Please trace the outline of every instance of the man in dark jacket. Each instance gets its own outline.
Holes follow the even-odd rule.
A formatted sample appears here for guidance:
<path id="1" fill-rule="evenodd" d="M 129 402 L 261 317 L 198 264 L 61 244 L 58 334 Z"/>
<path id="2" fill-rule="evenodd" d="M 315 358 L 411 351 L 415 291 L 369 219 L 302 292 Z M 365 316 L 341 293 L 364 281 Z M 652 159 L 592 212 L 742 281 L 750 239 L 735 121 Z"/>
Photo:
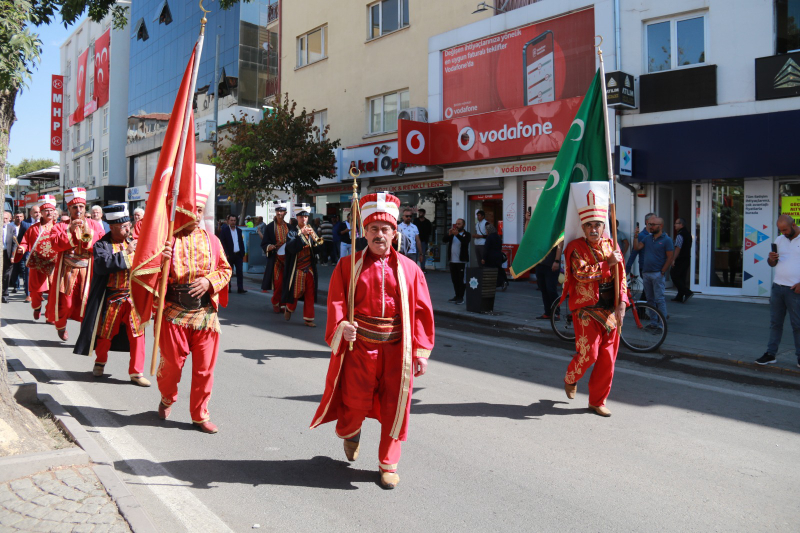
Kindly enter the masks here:
<path id="1" fill-rule="evenodd" d="M 291 318 L 292 313 L 296 310 L 299 300 L 303 299 L 303 317 L 306 327 L 316 327 L 314 320 L 315 316 L 314 305 L 316 298 L 318 284 L 316 251 L 321 244 L 318 237 L 311 226 L 307 224 L 310 213 L 310 206 L 306 204 L 298 204 L 294 208 L 297 225 L 289 228 L 286 244 L 285 265 L 282 283 L 282 295 L 281 304 L 285 306 L 284 315 L 287 321 Z"/>
<path id="2" fill-rule="evenodd" d="M 459 305 L 464 303 L 464 295 L 466 286 L 465 277 L 465 272 L 466 266 L 469 262 L 469 246 L 471 238 L 471 234 L 465 230 L 465 221 L 459 218 L 442 240 L 448 244 L 447 251 L 447 257 L 450 262 L 451 279 L 455 290 L 455 297 L 449 300 L 449 301 Z"/>
<path id="3" fill-rule="evenodd" d="M 424 273 L 426 271 L 427 251 L 431 236 L 433 232 L 433 225 L 431 221 L 426 218 L 426 210 L 421 207 L 418 211 L 418 216 L 413 223 L 418 228 L 419 234 L 420 246 L 418 250 L 418 262 L 421 269 Z"/>
<path id="4" fill-rule="evenodd" d="M 267 225 L 261 245 L 267 256 L 267 262 L 262 283 L 262 291 L 274 290 L 271 302 L 275 313 L 281 313 L 285 312 L 285 307 L 281 302 L 281 292 L 285 255 L 285 246 L 290 227 L 285 220 L 288 204 L 277 200 L 274 204 L 275 218 Z"/>
<path id="5" fill-rule="evenodd" d="M 132 383 L 148 388 L 151 384 L 143 375 L 145 359 L 145 344 L 144 329 L 133 312 L 130 291 L 130 269 L 136 246 L 136 241 L 127 242 L 132 228 L 126 204 L 122 203 L 108 206 L 103 210 L 111 231 L 103 236 L 93 247 L 94 261 L 90 289 L 79 336 L 73 353 L 89 356 L 94 348 L 96 356 L 93 372 L 94 377 L 102 377 L 110 350 L 130 352 L 129 375 Z"/>
<path id="6" fill-rule="evenodd" d="M 681 218 L 677 218 L 674 224 L 676 235 L 674 243 L 675 249 L 673 265 L 671 269 L 671 278 L 678 291 L 677 296 L 672 300 L 681 303 L 686 303 L 694 294 L 689 287 L 689 278 L 690 262 L 692 243 L 692 237 L 691 233 L 685 226 L 685 220 Z"/>
<path id="7" fill-rule="evenodd" d="M 237 216 L 230 214 L 227 219 L 227 225 L 221 228 L 219 234 L 220 241 L 229 263 L 236 270 L 237 282 L 237 292 L 240 294 L 247 293 L 243 286 L 243 261 L 245 250 L 242 230 L 237 225 Z"/>

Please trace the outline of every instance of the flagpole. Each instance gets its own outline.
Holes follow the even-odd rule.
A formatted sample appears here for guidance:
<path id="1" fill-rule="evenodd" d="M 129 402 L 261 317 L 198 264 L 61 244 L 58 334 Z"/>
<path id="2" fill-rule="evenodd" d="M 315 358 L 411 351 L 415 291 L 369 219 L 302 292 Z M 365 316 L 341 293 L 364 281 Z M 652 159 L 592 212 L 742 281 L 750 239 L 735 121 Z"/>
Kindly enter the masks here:
<path id="1" fill-rule="evenodd" d="M 192 114 L 193 96 L 195 91 L 200 58 L 204 39 L 204 33 L 207 20 L 205 14 L 211 11 L 203 9 L 202 0 L 199 7 L 204 13 L 201 23 L 200 33 L 195 48 L 195 55 L 189 92 L 187 98 L 176 165 L 173 174 L 172 204 L 170 210 L 168 234 L 168 240 L 175 242 L 173 236 L 175 221 L 177 201 L 183 169 L 183 161 Z M 151 358 L 150 375 L 154 375 L 156 371 L 162 320 L 163 316 L 168 277 L 172 259 L 164 259 L 161 266 L 161 277 L 159 281 L 158 304 L 154 329 L 154 344 Z"/>
<path id="2" fill-rule="evenodd" d="M 356 220 L 358 217 L 360 225 L 360 219 L 357 178 L 360 174 L 360 170 L 355 167 L 351 167 L 350 174 L 353 178 L 353 191 L 351 207 L 351 264 L 350 281 L 348 293 L 348 323 L 354 324 L 354 309 L 355 287 L 356 282 L 355 271 L 356 235 Z M 348 343 L 350 351 L 354 350 L 352 341 Z"/>
<path id="3" fill-rule="evenodd" d="M 612 243 L 615 251 L 618 245 L 616 221 L 615 190 L 615 180 L 613 172 L 613 168 L 610 133 L 608 111 L 607 97 L 603 55 L 601 47 L 603 41 L 602 36 L 596 36 L 600 38 L 600 42 L 596 45 L 600 63 L 600 74 L 605 137 L 606 139 L 605 145 L 607 156 L 607 173 L 609 181 L 609 213 L 611 229 Z M 619 305 L 620 283 L 622 274 L 620 270 L 623 265 L 617 264 L 614 271 L 615 297 L 615 309 Z"/>

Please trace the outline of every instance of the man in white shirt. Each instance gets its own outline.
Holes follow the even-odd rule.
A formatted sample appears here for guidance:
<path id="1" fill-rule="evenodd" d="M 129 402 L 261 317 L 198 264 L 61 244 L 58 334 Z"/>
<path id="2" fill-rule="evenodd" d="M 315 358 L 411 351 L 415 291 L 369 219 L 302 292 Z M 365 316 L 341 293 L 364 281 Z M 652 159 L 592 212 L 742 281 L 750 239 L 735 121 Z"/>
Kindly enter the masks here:
<path id="1" fill-rule="evenodd" d="M 404 245 L 401 249 L 401 253 L 416 263 L 417 263 L 417 253 L 421 246 L 418 227 L 412 223 L 413 214 L 411 208 L 406 208 L 403 212 L 402 221 L 398 226 L 398 231 L 404 238 Z"/>
<path id="2" fill-rule="evenodd" d="M 760 365 L 776 363 L 776 356 L 782 335 L 785 317 L 788 312 L 793 332 L 797 364 L 800 368 L 800 237 L 800 230 L 791 216 L 782 214 L 777 221 L 777 228 L 781 234 L 776 239 L 768 256 L 767 264 L 775 269 L 770 299 L 770 334 L 767 350 L 762 357 L 754 361 Z"/>
<path id="3" fill-rule="evenodd" d="M 465 221 L 462 219 L 458 219 L 455 223 L 444 237 L 443 242 L 448 243 L 448 252 L 447 256 L 450 262 L 451 280 L 454 286 L 455 296 L 448 301 L 459 305 L 464 303 L 464 295 L 466 286 L 465 273 L 466 264 L 469 260 L 469 246 L 471 238 L 471 234 L 465 230 Z"/>
<path id="4" fill-rule="evenodd" d="M 485 241 L 488 234 L 488 228 L 487 230 L 488 223 L 485 217 L 485 212 L 482 210 L 478 210 L 476 214 L 477 223 L 476 221 L 475 233 L 473 241 L 477 262 L 477 266 L 482 266 L 485 258 Z"/>

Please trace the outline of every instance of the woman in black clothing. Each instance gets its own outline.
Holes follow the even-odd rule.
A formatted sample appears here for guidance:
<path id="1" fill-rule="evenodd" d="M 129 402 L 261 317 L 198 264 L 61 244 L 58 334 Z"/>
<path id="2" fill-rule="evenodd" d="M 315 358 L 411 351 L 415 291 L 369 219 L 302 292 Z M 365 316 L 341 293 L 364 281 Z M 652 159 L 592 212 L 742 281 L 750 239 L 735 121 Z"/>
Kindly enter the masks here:
<path id="1" fill-rule="evenodd" d="M 502 248 L 502 238 L 497 232 L 496 228 L 489 223 L 486 228 L 487 232 L 484 251 L 485 257 L 482 261 L 483 267 L 498 268 L 496 287 L 501 288 L 504 292 L 508 286 L 508 282 L 505 270 L 502 265 L 505 261 L 505 257 Z"/>

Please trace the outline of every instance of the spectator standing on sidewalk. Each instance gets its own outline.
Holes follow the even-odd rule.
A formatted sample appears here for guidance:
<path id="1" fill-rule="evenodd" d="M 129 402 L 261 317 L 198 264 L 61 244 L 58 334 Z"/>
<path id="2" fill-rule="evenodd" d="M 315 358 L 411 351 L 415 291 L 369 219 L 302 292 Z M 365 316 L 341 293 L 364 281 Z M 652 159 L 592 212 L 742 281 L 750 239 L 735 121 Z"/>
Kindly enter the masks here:
<path id="1" fill-rule="evenodd" d="M 476 219 L 477 219 L 475 231 L 475 237 L 473 242 L 478 266 L 481 266 L 485 251 L 485 239 L 488 234 L 487 229 L 488 222 L 485 218 L 485 213 L 482 209 L 476 212 Z"/>
<path id="2" fill-rule="evenodd" d="M 550 313 L 553 307 L 554 302 L 558 299 L 558 280 L 561 270 L 561 258 L 563 246 L 563 241 L 551 249 L 547 256 L 536 266 L 535 271 L 537 282 L 542 292 L 542 298 L 544 306 L 544 313 L 536 319 L 543 320 L 550 320 Z"/>
<path id="3" fill-rule="evenodd" d="M 643 274 L 643 257 L 635 247 L 632 247 L 630 256 L 626 262 L 627 267 L 626 268 L 628 273 L 630 273 L 636 258 L 638 257 L 639 267 L 639 275 Z M 656 215 L 653 213 L 649 213 L 644 217 L 645 227 L 640 233 L 638 230 L 639 226 L 637 222 L 636 226 L 638 235 L 638 241 L 643 242 L 646 236 L 649 235 L 647 225 L 650 219 Z M 619 234 L 618 239 L 619 241 Z"/>
<path id="4" fill-rule="evenodd" d="M 502 237 L 498 234 L 497 229 L 490 223 L 487 227 L 488 234 L 486 238 L 485 251 L 485 257 L 481 266 L 498 269 L 496 288 L 500 288 L 503 292 L 508 288 L 508 281 L 503 264 L 506 258 L 502 250 Z"/>
<path id="5" fill-rule="evenodd" d="M 464 303 L 465 284 L 465 270 L 470 257 L 469 246 L 471 238 L 471 234 L 465 230 L 465 221 L 459 218 L 442 240 L 448 244 L 447 255 L 450 261 L 450 266 L 451 278 L 455 292 L 455 297 L 447 301 L 453 302 L 459 305 Z"/>
<path id="6" fill-rule="evenodd" d="M 330 217 L 324 217 L 319 227 L 319 231 L 318 235 L 323 239 L 322 256 L 321 264 L 326 265 L 330 263 L 335 265 L 335 257 L 333 253 L 333 226 L 329 218 Z"/>
<path id="7" fill-rule="evenodd" d="M 675 249 L 674 255 L 675 259 L 671 271 L 671 278 L 677 289 L 677 295 L 672 301 L 685 303 L 695 294 L 689 288 L 689 278 L 690 262 L 692 242 L 692 235 L 685 226 L 685 220 L 681 218 L 677 218 L 674 224 L 676 235 L 674 243 Z"/>
<path id="8" fill-rule="evenodd" d="M 419 231 L 419 237 L 420 243 L 418 247 L 418 251 L 419 265 L 424 274 L 426 270 L 427 252 L 431 236 L 433 232 L 433 225 L 431 221 L 425 218 L 426 214 L 426 210 L 421 207 L 418 211 L 418 217 L 413 221 Z"/>
<path id="9" fill-rule="evenodd" d="M 617 234 L 617 241 L 620 248 L 622 254 L 624 258 L 630 246 L 630 241 L 627 233 L 620 229 L 619 228 L 619 220 L 616 220 Z"/>
<path id="10" fill-rule="evenodd" d="M 340 237 L 340 258 L 349 256 L 351 252 L 351 214 L 348 214 L 347 219 L 339 224 L 338 232 Z"/>
<path id="11" fill-rule="evenodd" d="M 330 219 L 332 226 L 332 230 L 333 254 L 332 252 L 333 260 L 334 266 L 338 261 L 340 257 L 340 252 L 341 236 L 339 232 L 341 223 L 337 214 L 330 215 Z"/>
<path id="12" fill-rule="evenodd" d="M 634 250 L 640 252 L 641 261 L 643 265 L 642 276 L 648 303 L 654 305 L 663 314 L 665 321 L 668 317 L 664 293 L 665 287 L 665 276 L 671 265 L 674 253 L 674 245 L 672 239 L 662 231 L 663 219 L 654 215 L 648 219 L 647 227 L 649 234 L 640 241 L 638 223 L 633 243 Z M 652 316 L 650 327 L 658 327 L 657 316 Z"/>
<path id="13" fill-rule="evenodd" d="M 404 247 L 400 250 L 404 255 L 416 263 L 417 259 L 418 251 L 420 247 L 420 240 L 419 231 L 416 225 L 412 223 L 413 213 L 409 207 L 403 210 L 402 221 L 398 226 L 398 232 L 402 234 L 404 238 L 404 244 L 407 244 L 408 248 Z"/>
<path id="14" fill-rule="evenodd" d="M 785 317 L 788 311 L 793 333 L 798 368 L 800 365 L 800 237 L 800 230 L 791 216 L 782 214 L 778 219 L 776 224 L 780 233 L 772 245 L 772 250 L 768 256 L 767 264 L 775 269 L 770 299 L 770 334 L 767 350 L 762 357 L 754 361 L 760 365 L 772 364 L 776 362 L 776 356 L 782 336 Z"/>

